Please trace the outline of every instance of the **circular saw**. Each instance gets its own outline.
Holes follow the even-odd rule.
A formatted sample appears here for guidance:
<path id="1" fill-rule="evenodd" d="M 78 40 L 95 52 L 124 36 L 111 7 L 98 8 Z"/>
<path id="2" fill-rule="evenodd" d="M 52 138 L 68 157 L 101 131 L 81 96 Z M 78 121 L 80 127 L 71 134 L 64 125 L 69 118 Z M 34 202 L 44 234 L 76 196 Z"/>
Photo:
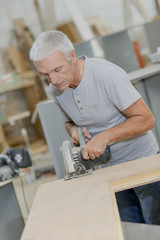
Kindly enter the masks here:
<path id="1" fill-rule="evenodd" d="M 102 156 L 93 160 L 87 160 L 83 159 L 83 154 L 82 156 L 83 149 L 86 143 L 85 142 L 85 136 L 83 132 L 83 128 L 82 127 L 78 127 L 78 134 L 80 145 L 79 147 L 76 147 L 71 144 L 70 141 L 65 141 L 62 143 L 61 150 L 62 152 L 65 165 L 65 175 L 64 179 L 66 180 L 90 174 L 92 173 L 92 170 L 94 170 L 94 166 L 96 165 L 100 165 L 108 162 L 111 159 L 110 148 L 108 144 Z"/>

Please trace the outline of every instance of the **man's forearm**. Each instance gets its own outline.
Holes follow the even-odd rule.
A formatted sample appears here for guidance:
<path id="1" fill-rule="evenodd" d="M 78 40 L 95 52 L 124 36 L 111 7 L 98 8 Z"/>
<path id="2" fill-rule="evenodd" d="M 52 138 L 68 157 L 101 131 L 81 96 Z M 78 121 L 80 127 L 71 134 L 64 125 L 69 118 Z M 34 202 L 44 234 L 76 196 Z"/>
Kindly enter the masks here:
<path id="1" fill-rule="evenodd" d="M 90 159 L 88 158 L 94 159 L 99 156 L 103 153 L 106 147 L 106 145 L 114 142 L 118 142 L 122 140 L 127 139 L 133 138 L 138 136 L 144 132 L 147 131 L 153 127 L 153 123 L 151 124 L 146 121 L 142 120 L 144 119 L 140 117 L 131 117 L 121 124 L 109 129 L 103 131 L 98 134 L 89 141 L 85 146 L 83 150 L 83 158 L 86 159 Z"/>
<path id="2" fill-rule="evenodd" d="M 71 122 L 66 122 L 65 124 L 65 128 L 69 135 L 70 136 L 72 137 L 73 133 L 77 127 L 77 125 L 75 123 Z"/>
<path id="3" fill-rule="evenodd" d="M 100 134 L 103 135 L 103 136 L 104 141 L 106 138 L 106 143 L 121 141 L 122 140 L 136 137 L 145 132 L 153 128 L 153 122 L 148 121 L 148 123 L 147 124 L 147 120 L 143 120 L 143 117 L 137 116 L 127 119 L 126 121 L 119 125 L 110 129 L 106 130 L 105 130 Z"/>
<path id="4" fill-rule="evenodd" d="M 128 119 L 121 124 L 117 126 L 110 129 L 106 130 L 102 133 L 104 139 L 105 138 L 106 139 L 106 143 L 121 141 L 122 140 L 136 137 L 145 132 L 153 128 L 154 126 L 154 118 L 151 112 L 148 108 L 144 103 L 142 99 L 140 99 L 137 101 L 129 107 L 122 112 L 126 117 Z"/>

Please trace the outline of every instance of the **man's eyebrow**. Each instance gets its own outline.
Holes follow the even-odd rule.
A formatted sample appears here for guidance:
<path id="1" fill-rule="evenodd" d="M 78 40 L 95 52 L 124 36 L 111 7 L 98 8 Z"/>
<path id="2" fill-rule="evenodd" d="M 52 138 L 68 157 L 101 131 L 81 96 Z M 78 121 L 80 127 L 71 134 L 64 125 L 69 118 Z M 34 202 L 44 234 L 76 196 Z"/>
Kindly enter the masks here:
<path id="1" fill-rule="evenodd" d="M 45 73 L 39 72 L 39 74 L 47 75 L 48 74 L 51 72 L 58 70 L 56 69 L 63 67 L 61 66 L 63 65 L 59 66 L 52 70 L 48 73 Z"/>
<path id="2" fill-rule="evenodd" d="M 39 74 L 43 74 L 44 75 L 48 73 L 45 73 L 39 72 Z"/>

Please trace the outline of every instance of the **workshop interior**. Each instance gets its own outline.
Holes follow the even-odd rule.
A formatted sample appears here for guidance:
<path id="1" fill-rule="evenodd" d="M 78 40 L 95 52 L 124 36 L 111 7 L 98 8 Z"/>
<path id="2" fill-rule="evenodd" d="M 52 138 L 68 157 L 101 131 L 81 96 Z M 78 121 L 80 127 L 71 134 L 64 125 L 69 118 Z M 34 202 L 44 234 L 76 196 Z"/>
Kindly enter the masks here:
<path id="1" fill-rule="evenodd" d="M 101 58 L 119 66 L 126 71 L 130 82 L 142 96 L 143 100 L 154 116 L 155 125 L 152 131 L 160 147 L 160 0 L 67 0 L 0 0 L 0 30 L 1 34 L 0 43 L 0 240 L 39 240 L 43 239 L 50 240 L 59 240 L 63 239 L 70 240 L 101 240 L 105 239 L 114 240 L 132 240 L 145 239 L 160 240 L 160 226 L 156 225 L 142 224 L 121 221 L 116 202 L 116 192 L 123 191 L 130 188 L 152 183 L 160 180 L 160 166 L 158 161 L 159 155 L 142 159 L 138 167 L 136 160 L 131 165 L 117 166 L 104 167 L 110 161 L 112 153 L 109 144 L 102 155 L 94 159 L 86 161 L 83 157 L 83 150 L 86 144 L 84 132 L 82 126 L 78 126 L 77 130 L 80 146 L 75 146 L 67 132 L 59 110 L 50 93 L 49 84 L 46 78 L 37 72 L 34 64 L 29 58 L 29 53 L 37 36 L 46 31 L 57 30 L 63 32 L 72 42 L 77 56 L 85 56 L 89 58 Z M 106 201 L 106 210 L 103 211 L 103 205 Z"/>

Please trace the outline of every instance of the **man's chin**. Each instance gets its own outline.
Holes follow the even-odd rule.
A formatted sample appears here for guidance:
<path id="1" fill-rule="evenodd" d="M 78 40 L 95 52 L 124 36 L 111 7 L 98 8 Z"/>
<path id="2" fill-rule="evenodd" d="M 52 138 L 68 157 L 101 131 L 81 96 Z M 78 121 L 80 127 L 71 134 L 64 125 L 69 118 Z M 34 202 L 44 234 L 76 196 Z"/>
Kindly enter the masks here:
<path id="1" fill-rule="evenodd" d="M 69 87 L 65 85 L 60 86 L 62 85 L 58 86 L 55 86 L 61 91 L 63 91 L 67 89 Z"/>

